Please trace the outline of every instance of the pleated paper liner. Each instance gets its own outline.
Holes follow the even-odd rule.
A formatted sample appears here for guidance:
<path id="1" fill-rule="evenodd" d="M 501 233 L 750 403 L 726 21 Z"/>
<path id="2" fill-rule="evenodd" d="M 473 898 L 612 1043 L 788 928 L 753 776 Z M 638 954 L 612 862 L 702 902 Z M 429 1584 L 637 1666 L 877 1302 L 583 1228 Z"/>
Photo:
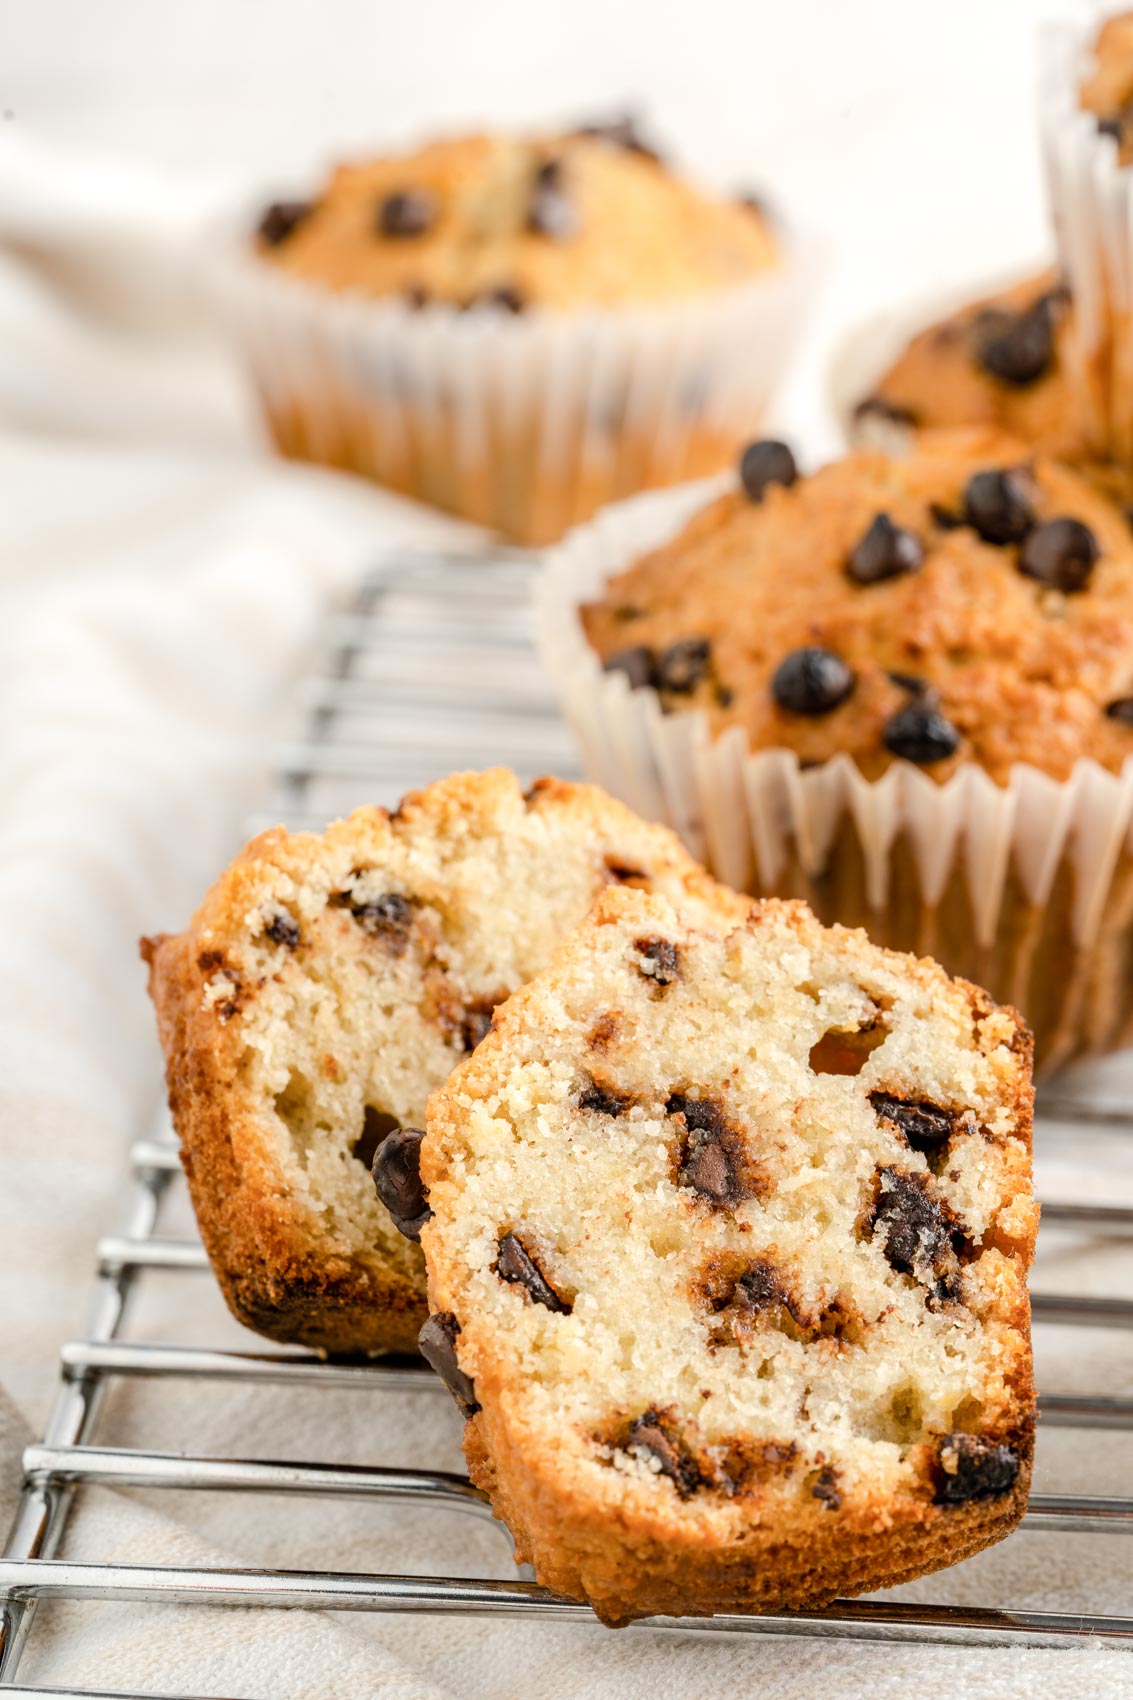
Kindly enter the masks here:
<path id="1" fill-rule="evenodd" d="M 1091 448 L 1099 459 L 1133 469 L 1133 169 L 1120 165 L 1116 140 L 1099 131 L 1094 115 L 1080 109 L 1078 91 L 1098 28 L 1114 7 L 1084 4 L 1060 22 L 1043 30 L 1040 58 L 1040 118 L 1045 174 L 1061 269 L 1071 289 L 1075 305 L 1076 341 L 1069 370 L 1075 386 L 1075 403 L 1089 424 Z"/>
<path id="2" fill-rule="evenodd" d="M 702 710 L 665 714 L 653 689 L 631 690 L 623 673 L 604 672 L 582 629 L 578 608 L 601 594 L 607 580 L 672 535 L 730 480 L 714 479 L 682 490 L 642 496 L 608 511 L 549 551 L 536 591 L 536 633 L 589 776 L 647 817 L 668 823 L 721 880 L 754 894 L 803 896 L 824 921 L 864 927 L 879 943 L 926 955 L 1020 1008 L 1035 1032 L 1038 1061 L 1047 1072 L 1079 1056 L 1117 1049 L 1133 1036 L 1133 761 L 1117 776 L 1086 760 L 1063 782 L 1020 763 L 1004 787 L 971 762 L 942 785 L 908 762 L 896 761 L 881 778 L 869 782 L 847 755 L 804 770 L 791 750 L 753 750 L 739 727 L 713 738 Z"/>
<path id="3" fill-rule="evenodd" d="M 378 300 L 312 287 L 259 259 L 245 237 L 224 233 L 205 257 L 205 285 L 246 360 L 274 443 L 284 454 L 353 471 L 527 543 L 551 540 L 613 499 L 720 470 L 755 433 L 805 320 L 820 258 L 813 244 L 784 239 L 781 263 L 742 286 L 671 305 L 522 313 Z"/>

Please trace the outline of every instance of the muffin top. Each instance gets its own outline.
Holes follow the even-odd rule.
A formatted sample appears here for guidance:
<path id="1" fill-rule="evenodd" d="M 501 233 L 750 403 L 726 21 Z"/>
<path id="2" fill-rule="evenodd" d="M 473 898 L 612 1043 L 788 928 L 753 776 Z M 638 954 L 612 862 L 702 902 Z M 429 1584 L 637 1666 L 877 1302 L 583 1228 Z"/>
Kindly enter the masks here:
<path id="1" fill-rule="evenodd" d="M 262 217 L 255 244 L 262 258 L 312 283 L 373 297 L 398 297 L 414 305 L 481 306 L 516 312 L 529 305 L 552 309 L 671 301 L 743 283 L 773 264 L 779 251 L 767 219 L 754 199 L 714 199 L 670 171 L 627 122 L 521 141 L 484 135 L 435 142 L 412 155 L 338 166 L 322 193 L 312 202 L 275 202 Z"/>
<path id="2" fill-rule="evenodd" d="M 1099 131 L 1116 139 L 1121 163 L 1128 164 L 1133 158 L 1133 12 L 1125 12 L 1107 19 L 1102 25 L 1094 42 L 1087 74 L 1080 85 L 1079 93 L 1082 108 L 1096 117 Z"/>
<path id="3" fill-rule="evenodd" d="M 941 782 L 970 760 L 1003 785 L 1014 763 L 1028 763 L 1061 780 L 1085 756 L 1116 772 L 1133 752 L 1133 538 L 1123 513 L 1071 470 L 998 433 L 972 430 L 925 434 L 907 459 L 863 450 L 801 478 L 784 444 L 757 443 L 744 452 L 740 486 L 710 503 L 674 538 L 607 583 L 605 597 L 581 610 L 585 633 L 606 667 L 658 691 L 664 710 L 703 709 L 715 734 L 740 726 L 754 748 L 792 749 L 806 767 L 846 752 L 873 779 L 900 757 Z"/>
<path id="4" fill-rule="evenodd" d="M 872 392 L 854 410 L 854 435 L 861 442 L 891 447 L 895 430 L 973 425 L 995 427 L 1062 459 L 1075 459 L 1084 453 L 1084 433 L 1074 415 L 1072 387 L 1068 378 L 1069 343 L 1073 333 L 1073 307 L 1066 289 L 1049 270 L 991 297 L 980 298 L 915 335 Z"/>

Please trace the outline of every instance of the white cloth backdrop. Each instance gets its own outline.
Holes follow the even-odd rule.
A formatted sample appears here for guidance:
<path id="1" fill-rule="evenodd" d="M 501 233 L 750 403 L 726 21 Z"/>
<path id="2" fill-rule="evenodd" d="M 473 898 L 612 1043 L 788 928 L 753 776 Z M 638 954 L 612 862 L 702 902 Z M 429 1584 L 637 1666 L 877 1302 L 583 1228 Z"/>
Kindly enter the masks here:
<path id="1" fill-rule="evenodd" d="M 96 1236 L 115 1227 L 127 1141 L 153 1125 L 160 1070 L 134 942 L 141 932 L 183 923 L 263 781 L 265 753 L 317 620 L 380 547 L 400 537 L 466 537 L 459 528 L 331 474 L 279 466 L 258 454 L 240 381 L 191 309 L 177 256 L 215 200 L 220 176 L 190 181 L 44 144 L 16 124 L 0 135 L 0 918 L 5 970 L 0 987 L 0 1523 L 8 1521 L 23 1445 L 43 1429 L 60 1341 L 82 1333 Z M 1084 1646 L 1068 1652 L 887 1648 L 750 1638 L 743 1642 L 439 1617 L 294 1616 L 95 1605 L 41 1610 L 22 1674 L 27 1680 L 250 1697 L 579 1700 L 594 1696 L 835 1696 L 1128 1694 L 1128 1655 Z M 509 1576 L 511 1557 L 498 1530 L 442 1514 L 195 1495 L 90 1494 L 65 1551 L 75 1558 Z M 458 1419 L 445 1399 L 261 1389 L 130 1386 L 114 1387 L 99 1436 L 108 1444 L 153 1444 L 217 1454 L 460 1468 Z M 907 1597 L 1066 1610 L 1130 1611 L 1133 1549 L 1121 1539 L 1034 1534 L 906 1592 Z M 815 453 L 830 441 L 815 382 L 819 356 L 859 306 L 934 280 L 941 268 L 895 259 L 896 292 L 860 274 L 872 251 L 836 193 L 814 193 L 811 215 L 831 218 L 860 265 L 852 280 L 838 273 L 811 359 L 784 407 Z M 130 1327 L 133 1337 L 251 1343 L 227 1318 L 210 1278 L 154 1278 Z M 1133 1155 L 1112 1135 L 1047 1140 L 1040 1175 L 1048 1195 L 1133 1200 Z M 1039 1338 L 1042 1376 L 1051 1390 L 1133 1392 L 1133 1348 L 1121 1332 L 1072 1342 L 1052 1332 Z M 1118 1437 L 1048 1434 L 1041 1445 L 1040 1487 L 1107 1491 L 1129 1481 L 1130 1447 Z M 1041 1277 L 1048 1288 L 1130 1292 L 1129 1257 L 1112 1241 L 1083 1248 L 1047 1235 Z M 1009 258 L 1032 233 L 1033 184 L 1022 221 L 968 252 L 972 269 Z M 876 174 L 891 149 L 864 125 L 856 164 Z M 980 10 L 966 1 L 948 14 L 974 30 Z M 931 249 L 932 218 L 911 219 Z M 988 232 L 1004 224 L 979 202 Z"/>

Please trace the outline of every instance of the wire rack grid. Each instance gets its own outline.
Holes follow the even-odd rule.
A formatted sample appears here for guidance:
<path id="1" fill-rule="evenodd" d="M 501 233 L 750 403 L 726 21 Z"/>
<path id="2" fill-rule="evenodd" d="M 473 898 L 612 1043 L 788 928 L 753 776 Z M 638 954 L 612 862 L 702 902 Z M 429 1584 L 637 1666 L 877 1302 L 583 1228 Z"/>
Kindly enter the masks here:
<path id="1" fill-rule="evenodd" d="M 447 1398 L 433 1374 L 417 1359 L 338 1363 L 296 1351 L 234 1350 L 122 1338 L 124 1318 L 149 1272 L 185 1276 L 208 1267 L 200 1242 L 163 1236 L 158 1217 L 170 1190 L 183 1185 L 173 1133 L 165 1123 L 156 1136 L 135 1142 L 120 1229 L 99 1245 L 96 1283 L 86 1336 L 62 1346 L 59 1387 L 42 1442 L 26 1449 L 20 1505 L 0 1563 L 0 1694 L 95 1696 L 102 1690 L 22 1686 L 17 1674 L 39 1601 L 66 1599 L 381 1612 L 526 1614 L 551 1620 L 595 1622 L 590 1611 L 519 1576 L 513 1581 L 304 1570 L 190 1568 L 68 1561 L 58 1556 L 68 1522 L 80 1514 L 75 1489 L 100 1486 L 351 1499 L 458 1509 L 489 1517 L 485 1497 L 456 1473 L 213 1457 L 98 1444 L 102 1405 L 115 1377 L 170 1378 L 195 1386 L 228 1381 L 323 1389 L 397 1390 Z M 575 777 L 576 761 L 532 647 L 527 592 L 531 564 L 519 555 L 486 561 L 430 554 L 388 560 L 367 580 L 349 609 L 332 618 L 296 704 L 299 732 L 280 749 L 270 796 L 249 826 L 315 827 L 361 801 L 394 801 L 405 790 L 456 769 L 504 763 L 528 780 L 547 770 Z M 649 1620 L 634 1630 L 856 1638 L 860 1640 L 1067 1646 L 1089 1636 L 1133 1644 L 1133 1616 L 961 1607 L 863 1598 L 809 1613 Z M 1023 1527 L 1052 1534 L 1133 1532 L 1133 1497 L 1033 1494 Z M 1035 1321 L 1062 1329 L 1133 1328 L 1133 1299 L 1038 1292 L 1032 1297 Z M 1040 1399 L 1040 1427 L 1133 1432 L 1133 1398 L 1050 1393 Z M 1133 1241 L 1133 1207 L 1046 1199 L 1044 1225 Z M 1133 1116 L 1121 1106 L 1063 1097 L 1040 1106 L 1040 1115 L 1133 1131 Z"/>

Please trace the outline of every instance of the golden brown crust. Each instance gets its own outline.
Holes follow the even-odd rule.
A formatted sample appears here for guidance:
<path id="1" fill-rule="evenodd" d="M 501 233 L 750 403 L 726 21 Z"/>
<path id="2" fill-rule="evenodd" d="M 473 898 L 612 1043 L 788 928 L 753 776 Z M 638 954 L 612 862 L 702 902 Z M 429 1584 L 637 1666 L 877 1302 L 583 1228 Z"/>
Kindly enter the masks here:
<path id="1" fill-rule="evenodd" d="M 414 154 L 339 166 L 307 217 L 274 246 L 261 240 L 258 250 L 268 262 L 319 286 L 376 297 L 405 296 L 420 304 L 469 305 L 506 288 L 519 304 L 561 310 L 583 305 L 665 301 L 744 283 L 777 260 L 777 245 L 766 221 L 752 205 L 702 194 L 641 151 L 577 132 L 522 141 L 481 135 L 432 143 Z M 422 197 L 424 227 L 419 234 L 382 233 L 381 208 L 391 195 Z M 547 204 L 555 222 L 549 229 L 532 228 L 541 204 Z"/>
<path id="2" fill-rule="evenodd" d="M 514 1434 L 492 1408 L 485 1407 L 465 1425 L 464 1450 L 472 1481 L 490 1496 L 494 1513 L 514 1535 L 516 1563 L 533 1563 L 540 1583 L 568 1597 L 588 1601 L 602 1621 L 616 1628 L 643 1616 L 700 1616 L 819 1608 L 840 1597 L 899 1585 L 966 1559 L 1011 1534 L 1026 1510 L 1032 1467 L 1033 1436 L 1030 1428 L 1012 1437 L 1025 1462 L 1009 1494 L 956 1507 L 940 1507 L 921 1497 L 840 1514 L 835 1532 L 821 1501 L 793 1520 L 775 1508 L 764 1524 L 752 1518 L 727 1541 L 686 1529 L 656 1533 L 631 1516 L 614 1528 L 604 1510 L 579 1501 L 549 1453 L 536 1477 L 514 1459 Z"/>
<path id="3" fill-rule="evenodd" d="M 256 1120 L 237 1091 L 237 1052 L 202 1001 L 203 981 L 191 933 L 142 941 L 166 1068 L 169 1102 L 201 1237 L 225 1298 L 237 1321 L 268 1338 L 336 1353 L 377 1350 L 414 1352 L 425 1312 L 420 1279 L 410 1279 L 380 1258 L 355 1248 L 351 1257 L 329 1255 L 314 1221 L 287 1196 L 271 1151 L 257 1137 Z"/>
<path id="4" fill-rule="evenodd" d="M 350 1156 L 369 1102 L 404 1123 L 424 1125 L 424 1098 L 462 1055 L 461 1016 L 467 1005 L 489 1010 L 583 913 L 598 888 L 636 869 L 698 910 L 733 925 L 749 905 L 708 878 L 665 829 L 648 826 L 595 788 L 544 778 L 523 795 L 513 774 L 461 774 L 406 797 L 393 818 L 384 809 L 362 809 L 318 835 L 269 831 L 251 842 L 214 884 L 185 933 L 143 941 L 166 1068 L 169 1099 L 203 1241 L 231 1309 L 243 1324 L 270 1338 L 337 1353 L 414 1350 L 424 1314 L 424 1261 L 377 1202 L 366 1162 Z M 361 869 L 378 890 L 387 880 L 411 901 L 415 920 L 393 953 L 359 929 L 340 901 Z M 293 1066 L 321 1092 L 312 1148 L 309 1129 L 290 1130 L 277 1111 Z M 372 1045 L 353 1031 L 364 1026 L 368 1004 L 393 999 L 396 1025 Z M 265 919 L 279 912 L 294 920 L 296 943 L 273 946 L 264 936 Z M 327 1023 L 322 989 L 345 970 L 342 1014 Z M 300 1065 L 293 1056 L 300 1039 L 307 1045 Z"/>
<path id="5" fill-rule="evenodd" d="M 794 944 L 844 954 L 845 970 L 874 996 L 893 994 L 892 1033 L 932 1009 L 934 1055 L 925 1057 L 927 1028 L 866 1079 L 914 1100 L 926 1080 L 963 1082 L 984 1135 L 943 1167 L 960 1166 L 988 1209 L 964 1289 L 969 1314 L 942 1329 L 958 1345 L 976 1317 L 981 1331 L 964 1397 L 919 1430 L 915 1420 L 898 1457 L 871 1449 L 875 1429 L 836 1426 L 830 1452 L 816 1454 L 801 1415 L 798 1432 L 769 1438 L 757 1415 L 734 1465 L 726 1438 L 746 1421 L 732 1403 L 745 1385 L 713 1350 L 702 1360 L 707 1388 L 692 1380 L 672 1419 L 700 1471 L 683 1484 L 663 1461 L 660 1475 L 611 1467 L 607 1429 L 593 1430 L 591 1390 L 606 1369 L 618 1387 L 623 1353 L 635 1364 L 642 1346 L 633 1269 L 644 1247 L 634 1211 L 656 1190 L 647 1172 L 631 1172 L 623 1244 L 616 1257 L 603 1251 L 603 1209 L 620 1219 L 624 1195 L 610 1199 L 610 1170 L 594 1170 L 585 1233 L 561 1235 L 540 1200 L 552 1195 L 556 1166 L 595 1162 L 601 1142 L 625 1138 L 622 1125 L 571 1120 L 566 1150 L 553 1144 L 564 1079 L 577 1074 L 569 1037 L 589 1006 L 591 979 L 610 997 L 603 953 L 647 925 L 675 939 L 688 981 L 694 1050 L 708 1046 L 711 984 L 735 987 L 734 1010 L 760 1004 L 738 967 L 745 944 L 711 948 L 702 979 L 693 961 L 699 947 L 657 900 L 611 891 L 559 954 L 553 967 L 510 1000 L 488 1042 L 431 1098 L 423 1166 L 437 1209 L 423 1236 L 432 1311 L 453 1317 L 457 1360 L 479 1404 L 465 1427 L 465 1452 L 471 1473 L 515 1538 L 517 1561 L 533 1563 L 541 1583 L 591 1605 L 611 1625 L 657 1614 L 688 1615 L 818 1607 L 841 1595 L 894 1585 L 969 1556 L 1010 1532 L 1025 1511 L 1033 1451 L 1034 1398 L 1026 1276 L 1038 1225 L 1029 1176 L 1033 1103 L 1029 1037 L 1018 1016 L 962 981 L 949 983 L 935 964 L 875 950 L 862 935 L 835 928 L 822 940 L 805 905 L 770 902 L 755 909 L 745 932 L 770 929 L 775 961 L 789 958 Z M 481 1266 L 494 1222 L 515 1224 L 516 1218 L 572 1300 L 574 1315 L 548 1317 Z M 1010 1449 L 1018 1469 L 1008 1485 L 948 1501 L 948 1430 L 973 1434 L 980 1445 Z M 672 1010 L 677 987 L 657 1001 L 625 1005 L 626 1046 L 603 1053 L 621 1086 L 640 1090 L 649 1067 L 672 1065 L 674 1028 L 646 1058 L 649 1010 Z M 728 1032 L 727 1053 L 769 1057 L 768 1086 L 779 1066 L 779 1038 L 742 1027 Z M 805 1373 L 808 1394 L 837 1361 L 852 1368 L 855 1350 L 815 1340 Z M 542 1153 L 536 1208 L 509 1167 L 531 1139 Z M 659 1341 L 644 1380 L 663 1374 L 669 1316 L 662 1286 L 650 1286 Z M 757 1209 L 738 1228 L 761 1253 L 770 1230 Z M 901 1363 L 912 1364 L 922 1350 L 912 1303 Z M 612 1324 L 625 1340 L 607 1352 L 601 1331 Z M 478 1173 L 494 1176 L 492 1197 L 479 1198 Z M 704 1462 L 723 1451 L 728 1458 L 722 1478 Z M 691 1439 L 720 1403 L 729 1413 Z M 944 1054 L 971 1057 L 949 1076 Z M 781 1239 L 791 1219 L 789 1203 L 773 1231 Z M 636 1149 L 644 1153 L 656 1138 L 651 1122 Z M 803 1177 L 791 1161 L 778 1184 Z M 659 1217 L 647 1217 L 646 1240 L 657 1236 Z M 657 1266 L 645 1281 L 674 1281 Z M 623 1415 L 641 1410 L 640 1387 Z M 754 1386 L 762 1346 L 747 1370 Z M 868 1386 L 886 1359 L 873 1357 Z M 676 1255 L 675 1236 L 657 1255 Z M 654 1084 L 664 1099 L 670 1073 Z"/>
<path id="6" fill-rule="evenodd" d="M 707 640 L 710 659 L 691 690 L 660 691 L 667 710 L 702 709 L 714 735 L 739 726 L 753 749 L 787 748 L 812 765 L 846 753 L 872 779 L 898 759 L 886 742 L 890 722 L 926 694 L 957 734 L 952 753 L 923 762 L 922 771 L 941 783 L 970 761 L 1004 784 L 1014 763 L 1028 763 L 1061 780 L 1085 757 L 1117 772 L 1133 752 L 1131 727 L 1106 711 L 1133 692 L 1133 542 L 1125 516 L 1074 472 L 992 432 L 927 432 L 907 460 L 860 450 L 787 488 L 773 484 L 758 504 L 730 491 L 697 514 L 683 532 L 608 582 L 601 600 L 581 610 L 587 636 L 603 660 L 640 645 L 659 655 L 681 640 Z M 960 520 L 965 488 L 974 474 L 1007 470 L 1021 482 L 1038 524 L 1067 516 L 1087 526 L 1100 554 L 1083 589 L 1067 594 L 1020 570 L 1020 546 L 987 542 Z M 832 650 L 854 673 L 850 693 L 828 712 L 793 712 L 776 701 L 772 679 L 786 657 L 810 645 Z M 849 558 L 880 514 L 915 537 L 924 557 L 918 568 L 873 582 L 854 581 Z"/>

